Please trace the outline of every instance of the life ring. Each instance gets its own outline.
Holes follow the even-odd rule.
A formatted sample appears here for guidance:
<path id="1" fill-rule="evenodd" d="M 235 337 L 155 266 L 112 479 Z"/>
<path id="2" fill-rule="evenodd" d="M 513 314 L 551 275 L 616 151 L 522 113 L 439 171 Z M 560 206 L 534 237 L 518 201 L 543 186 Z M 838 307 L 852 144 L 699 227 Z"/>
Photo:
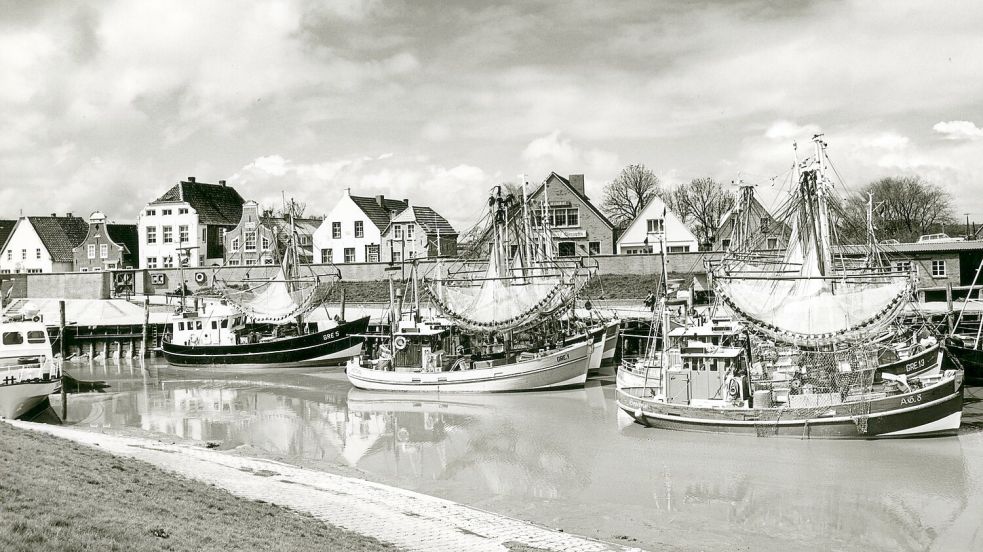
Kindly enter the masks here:
<path id="1" fill-rule="evenodd" d="M 393 344 L 396 350 L 404 350 L 407 346 L 407 339 L 403 336 L 398 336 L 393 339 Z"/>
<path id="2" fill-rule="evenodd" d="M 207 277 L 205 273 L 203 272 L 196 272 L 194 278 L 196 283 L 200 285 L 204 285 L 207 281 Z"/>
<path id="3" fill-rule="evenodd" d="M 41 320 L 41 316 L 39 315 L 35 315 L 32 319 L 32 321 L 36 322 L 40 322 Z"/>
<path id="4" fill-rule="evenodd" d="M 741 394 L 741 383 L 740 379 L 736 377 L 732 377 L 728 383 L 728 397 L 733 400 L 739 399 Z"/>

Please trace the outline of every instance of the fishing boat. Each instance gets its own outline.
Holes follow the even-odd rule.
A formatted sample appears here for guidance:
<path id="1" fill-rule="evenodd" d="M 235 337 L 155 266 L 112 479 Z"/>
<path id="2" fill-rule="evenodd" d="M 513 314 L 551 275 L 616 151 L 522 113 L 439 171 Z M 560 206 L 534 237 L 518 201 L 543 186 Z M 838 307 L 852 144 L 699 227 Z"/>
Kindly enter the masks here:
<path id="1" fill-rule="evenodd" d="M 45 326 L 36 311 L 26 307 L 18 317 L 0 319 L 0 418 L 14 419 L 30 412 L 44 402 L 50 394 L 56 393 L 61 387 L 61 377 L 60 365 L 53 357 L 51 343 Z"/>
<path id="2" fill-rule="evenodd" d="M 457 392 L 496 392 L 537 390 L 584 385 L 593 358 L 599 368 L 607 324 L 591 330 L 567 324 L 572 333 L 565 335 L 551 328 L 570 307 L 590 276 L 588 266 L 578 259 L 555 259 L 548 223 L 532 224 L 527 201 L 518 202 L 513 196 L 503 196 L 501 187 L 496 187 L 489 202 L 490 209 L 480 234 L 485 240 L 475 249 L 482 258 L 464 258 L 445 272 L 438 262 L 435 275 L 423 279 L 429 295 L 448 323 L 420 318 L 417 264 L 412 267 L 414 307 L 405 317 L 401 290 L 392 291 L 392 332 L 387 346 L 380 347 L 375 354 L 357 357 L 348 363 L 346 373 L 353 386 L 367 390 Z M 546 213 L 548 204 L 544 199 L 543 209 Z"/>
<path id="3" fill-rule="evenodd" d="M 980 275 L 983 270 L 983 260 L 981 260 L 962 306 L 949 334 L 944 340 L 944 347 L 947 354 L 953 364 L 964 371 L 967 384 L 976 386 L 983 385 L 983 314 L 980 314 L 980 302 L 972 298 L 979 282 Z M 963 322 L 971 301 L 975 303 L 979 319 L 975 326 Z"/>
<path id="4" fill-rule="evenodd" d="M 315 273 L 308 265 L 309 274 L 301 275 L 296 233 L 292 222 L 280 263 L 272 276 L 241 280 L 229 280 L 222 277 L 221 268 L 212 275 L 213 287 L 220 296 L 219 301 L 203 301 L 203 308 L 187 309 L 183 288 L 181 305 L 170 321 L 169 333 L 162 345 L 162 352 L 168 363 L 174 366 L 227 370 L 234 369 L 299 368 L 342 365 L 361 351 L 370 317 L 364 317 L 353 321 L 333 320 L 315 324 L 305 322 L 305 317 L 325 303 L 333 283 L 341 277 L 336 267 L 333 273 Z"/>
<path id="5" fill-rule="evenodd" d="M 908 375 L 879 371 L 881 346 L 875 339 L 900 317 L 902 309 L 912 301 L 913 275 L 894 271 L 889 267 L 853 266 L 834 262 L 829 211 L 831 189 L 825 143 L 819 134 L 814 139 L 815 155 L 795 165 L 796 187 L 783 211 L 792 228 L 788 247 L 781 257 L 758 258 L 746 252 L 728 256 L 713 272 L 715 293 L 744 327 L 744 336 L 738 342 L 720 346 L 683 342 L 670 346 L 668 310 L 662 309 L 660 326 L 662 345 L 641 379 L 619 378 L 617 394 L 619 407 L 641 425 L 658 428 L 707 432 L 814 438 L 883 438 L 954 434 L 960 426 L 963 395 L 961 371 Z"/>

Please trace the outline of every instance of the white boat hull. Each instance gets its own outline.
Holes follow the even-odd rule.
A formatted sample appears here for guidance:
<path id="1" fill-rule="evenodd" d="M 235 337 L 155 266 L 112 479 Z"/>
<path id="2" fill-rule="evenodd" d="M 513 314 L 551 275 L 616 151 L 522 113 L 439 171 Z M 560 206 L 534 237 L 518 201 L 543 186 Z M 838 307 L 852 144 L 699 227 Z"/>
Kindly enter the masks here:
<path id="1" fill-rule="evenodd" d="M 469 370 L 437 372 L 400 372 L 377 370 L 360 366 L 356 361 L 349 362 L 346 373 L 352 385 L 361 389 L 383 391 L 421 391 L 441 393 L 507 392 L 536 390 L 585 385 L 590 357 L 590 343 L 584 341 L 556 351 L 542 357 L 512 364 Z"/>
<path id="2" fill-rule="evenodd" d="M 616 351 L 617 343 L 620 332 L 620 320 L 616 319 L 606 323 L 606 332 L 604 342 L 603 353 L 602 360 L 609 360 L 614 358 Z"/>
<path id="3" fill-rule="evenodd" d="M 28 382 L 0 385 L 0 418 L 16 419 L 30 411 L 42 402 L 51 394 L 59 390 L 60 386 L 60 379 L 46 381 L 34 382 Z"/>

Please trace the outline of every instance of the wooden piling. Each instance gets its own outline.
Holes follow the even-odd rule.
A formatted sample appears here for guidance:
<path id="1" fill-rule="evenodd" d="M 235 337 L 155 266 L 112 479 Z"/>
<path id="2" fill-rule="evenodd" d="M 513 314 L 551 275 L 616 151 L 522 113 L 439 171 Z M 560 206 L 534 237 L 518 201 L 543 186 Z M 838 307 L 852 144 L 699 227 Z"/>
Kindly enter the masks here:
<path id="1" fill-rule="evenodd" d="M 149 297 L 145 297 L 144 304 L 144 316 L 141 345 L 139 356 L 143 358 L 147 357 L 150 350 L 148 345 L 149 337 L 149 316 L 150 312 L 149 307 Z"/>
<path id="2" fill-rule="evenodd" d="M 67 420 L 67 398 L 66 381 L 64 378 L 64 365 L 66 358 L 67 345 L 66 336 L 66 302 L 63 300 L 59 300 L 59 345 L 60 357 L 59 376 L 61 379 L 61 401 L 62 409 L 61 416 L 62 420 Z"/>
<path id="3" fill-rule="evenodd" d="M 345 321 L 346 297 L 346 291 L 344 287 L 341 288 L 340 312 L 339 316 L 342 321 Z"/>
<path id="4" fill-rule="evenodd" d="M 946 318 L 948 325 L 950 335 L 952 334 L 954 329 L 953 318 L 954 309 L 953 308 L 953 295 L 952 282 L 948 282 L 946 287 L 946 291 L 947 311 Z"/>

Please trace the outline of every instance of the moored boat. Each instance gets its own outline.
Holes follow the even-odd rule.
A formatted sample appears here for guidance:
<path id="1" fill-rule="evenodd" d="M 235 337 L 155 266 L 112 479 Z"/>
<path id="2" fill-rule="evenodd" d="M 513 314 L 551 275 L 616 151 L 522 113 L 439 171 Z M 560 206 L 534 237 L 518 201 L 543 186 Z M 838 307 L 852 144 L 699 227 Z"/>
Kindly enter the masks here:
<path id="1" fill-rule="evenodd" d="M 61 385 L 61 376 L 59 363 L 53 358 L 51 345 L 46 328 L 42 322 L 29 319 L 0 321 L 0 418 L 17 418 L 31 411 L 45 401 L 49 395 L 58 391 Z"/>

